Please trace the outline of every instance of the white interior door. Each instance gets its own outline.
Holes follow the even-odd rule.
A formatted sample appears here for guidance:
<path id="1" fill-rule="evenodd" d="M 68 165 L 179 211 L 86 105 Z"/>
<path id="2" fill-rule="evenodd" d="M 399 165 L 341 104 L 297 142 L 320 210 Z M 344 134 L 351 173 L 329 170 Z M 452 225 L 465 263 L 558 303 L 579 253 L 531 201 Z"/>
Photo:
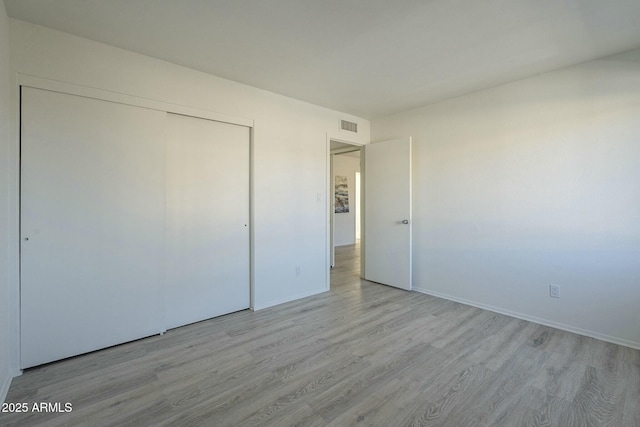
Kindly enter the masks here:
<path id="1" fill-rule="evenodd" d="M 166 113 L 147 109 L 31 88 L 22 88 L 21 138 L 21 367 L 26 368 L 161 332 L 159 284 L 163 279 L 165 203 L 164 180 L 165 157 L 163 127 Z"/>
<path id="2" fill-rule="evenodd" d="M 408 290 L 412 289 L 411 176 L 411 138 L 389 141 L 370 144 L 365 147 L 364 194 L 365 211 L 364 234 L 365 279 Z"/>
<path id="3" fill-rule="evenodd" d="M 249 157 L 250 133 L 247 127 L 168 113 L 167 178 L 167 248 L 166 317 L 167 327 L 171 328 L 248 308 L 250 304 L 249 195 Z"/>

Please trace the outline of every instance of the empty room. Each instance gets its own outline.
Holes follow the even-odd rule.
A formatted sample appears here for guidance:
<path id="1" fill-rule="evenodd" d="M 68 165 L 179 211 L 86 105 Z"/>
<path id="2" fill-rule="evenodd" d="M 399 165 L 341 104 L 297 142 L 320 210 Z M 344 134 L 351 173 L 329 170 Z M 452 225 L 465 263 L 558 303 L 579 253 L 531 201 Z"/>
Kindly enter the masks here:
<path id="1" fill-rule="evenodd" d="M 253 426 L 640 426 L 640 3 L 636 0 L 496 0 L 324 1 L 262 0 L 2 0 L 0 8 L 0 426 Z"/>

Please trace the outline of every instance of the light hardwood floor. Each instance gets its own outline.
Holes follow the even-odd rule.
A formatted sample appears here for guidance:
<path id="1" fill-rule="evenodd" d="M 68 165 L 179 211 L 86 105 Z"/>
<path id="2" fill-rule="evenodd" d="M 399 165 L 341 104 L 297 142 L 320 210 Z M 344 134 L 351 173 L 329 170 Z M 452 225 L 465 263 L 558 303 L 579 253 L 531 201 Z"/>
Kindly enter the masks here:
<path id="1" fill-rule="evenodd" d="M 357 251 L 353 246 L 339 248 L 330 292 L 256 312 L 244 311 L 169 331 L 164 334 L 32 369 L 14 379 L 6 402 L 49 402 L 72 403 L 71 413 L 0 414 L 0 425 L 34 426 L 38 425 L 279 426 L 565 426 L 640 426 L 640 351 L 622 347 L 433 297 L 407 292 L 360 280 Z"/>

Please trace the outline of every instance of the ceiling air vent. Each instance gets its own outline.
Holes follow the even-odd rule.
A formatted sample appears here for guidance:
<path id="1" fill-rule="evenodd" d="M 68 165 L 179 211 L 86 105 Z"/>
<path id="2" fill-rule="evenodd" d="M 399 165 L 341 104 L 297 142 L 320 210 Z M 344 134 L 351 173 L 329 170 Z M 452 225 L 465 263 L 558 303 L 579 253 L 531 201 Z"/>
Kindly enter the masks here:
<path id="1" fill-rule="evenodd" d="M 348 131 L 356 133 L 358 132 L 357 129 L 357 123 L 351 122 L 345 120 L 341 120 L 341 130 Z"/>

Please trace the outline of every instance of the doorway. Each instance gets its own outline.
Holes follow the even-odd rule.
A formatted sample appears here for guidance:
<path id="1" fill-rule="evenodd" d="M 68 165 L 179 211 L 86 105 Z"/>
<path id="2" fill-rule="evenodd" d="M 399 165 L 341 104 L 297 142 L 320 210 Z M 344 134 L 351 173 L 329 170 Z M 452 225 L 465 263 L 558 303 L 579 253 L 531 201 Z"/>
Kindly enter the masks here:
<path id="1" fill-rule="evenodd" d="M 332 280 L 329 286 L 334 286 L 334 277 L 338 271 L 340 276 L 361 277 L 361 258 L 360 231 L 362 210 L 361 205 L 360 180 L 362 172 L 361 163 L 361 146 L 331 140 L 330 151 L 330 195 L 331 201 L 329 205 L 330 213 L 330 264 Z"/>
<path id="2" fill-rule="evenodd" d="M 412 290 L 412 224 L 411 205 L 412 137 L 404 137 L 397 139 L 377 142 L 354 148 L 351 144 L 339 144 L 331 140 L 335 148 L 329 151 L 328 163 L 329 181 L 334 181 L 334 166 L 336 155 L 352 151 L 360 151 L 361 183 L 361 220 L 360 273 L 358 278 L 406 290 Z M 334 230 L 337 226 L 335 205 L 330 211 L 327 266 L 335 267 L 335 247 L 339 247 L 334 238 Z M 335 184 L 330 182 L 329 191 L 330 199 L 335 191 Z M 332 287 L 330 274 L 327 281 L 327 291 Z"/>

